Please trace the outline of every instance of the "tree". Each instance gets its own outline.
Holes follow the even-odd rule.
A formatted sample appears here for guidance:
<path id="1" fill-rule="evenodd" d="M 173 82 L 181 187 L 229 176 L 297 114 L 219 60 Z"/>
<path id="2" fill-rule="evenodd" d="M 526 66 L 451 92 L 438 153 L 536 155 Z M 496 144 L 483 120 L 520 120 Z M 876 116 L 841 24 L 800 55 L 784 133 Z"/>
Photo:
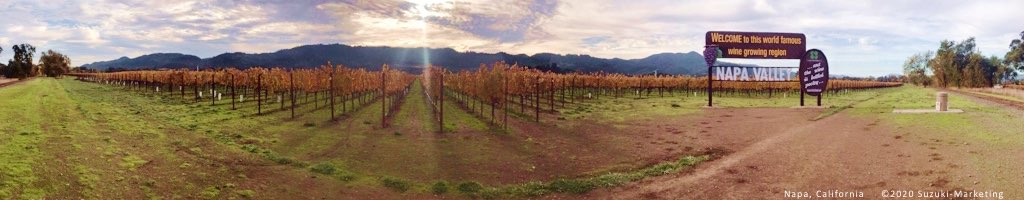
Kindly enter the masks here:
<path id="1" fill-rule="evenodd" d="M 9 70 L 7 66 L 1 63 L 0 64 L 0 76 L 5 77 L 9 77 L 8 74 L 9 74 L 8 72 Z M 0 52 L 1 54 L 3 50 L 1 46 L 0 48 Z"/>
<path id="2" fill-rule="evenodd" d="M 35 47 L 28 44 L 21 44 L 11 47 L 14 51 L 14 58 L 8 61 L 8 66 L 9 70 L 5 76 L 13 78 L 17 78 L 21 79 L 29 77 L 34 76 L 38 70 L 36 66 L 33 63 L 33 55 L 35 52 Z"/>
<path id="3" fill-rule="evenodd" d="M 997 58 L 985 58 L 977 48 L 974 37 L 972 37 L 958 43 L 948 40 L 943 40 L 933 59 L 929 60 L 927 65 L 932 71 L 934 84 L 941 87 L 989 87 L 1000 82 L 1003 78 L 1016 75 L 1016 73 L 1011 70 Z"/>
<path id="4" fill-rule="evenodd" d="M 908 82 L 918 85 L 927 86 L 931 84 L 931 80 L 927 73 L 929 69 L 928 63 L 932 58 L 934 53 L 930 51 L 928 52 L 915 54 L 907 58 L 907 60 L 904 64 L 903 69 Z"/>
<path id="5" fill-rule="evenodd" d="M 1006 54 L 1004 58 L 1004 63 L 1008 68 L 1020 70 L 1024 70 L 1024 30 L 1020 34 L 1021 39 L 1016 39 L 1012 40 L 1009 46 L 1010 50 Z M 1017 74 L 1013 71 L 1014 75 Z M 1011 76 L 1007 78 L 1012 78 Z"/>
<path id="6" fill-rule="evenodd" d="M 999 84 L 1015 79 L 1018 74 L 1014 68 L 1006 64 L 1006 62 L 995 56 L 991 56 L 986 63 L 991 66 L 994 66 L 995 70 L 993 80 L 995 84 Z"/>
<path id="7" fill-rule="evenodd" d="M 53 77 L 58 77 L 70 71 L 70 60 L 67 56 L 49 49 L 48 51 L 42 54 L 39 61 L 43 72 L 46 76 Z"/>
<path id="8" fill-rule="evenodd" d="M 934 83 L 941 87 L 948 87 L 950 82 L 958 82 L 959 70 L 955 70 L 954 60 L 955 52 L 953 51 L 954 41 L 944 40 L 940 42 L 940 47 L 936 52 L 934 58 L 928 61 L 928 65 L 932 70 Z"/>

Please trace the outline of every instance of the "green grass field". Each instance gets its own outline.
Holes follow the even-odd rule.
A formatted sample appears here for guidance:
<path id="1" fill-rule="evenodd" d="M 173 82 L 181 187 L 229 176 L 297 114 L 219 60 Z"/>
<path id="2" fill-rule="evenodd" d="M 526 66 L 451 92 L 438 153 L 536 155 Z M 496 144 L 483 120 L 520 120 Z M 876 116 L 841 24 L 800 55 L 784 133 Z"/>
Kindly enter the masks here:
<path id="1" fill-rule="evenodd" d="M 645 178 L 684 170 L 712 157 L 705 155 L 674 155 L 672 159 L 638 160 L 620 142 L 631 140 L 634 136 L 618 134 L 596 137 L 574 131 L 575 127 L 596 122 L 607 125 L 592 125 L 613 133 L 628 133 L 621 125 L 631 121 L 664 117 L 699 116 L 705 113 L 706 96 L 676 93 L 663 97 L 629 98 L 605 97 L 559 108 L 556 115 L 548 113 L 541 123 L 530 122 L 529 116 L 509 117 L 517 121 L 511 130 L 503 131 L 458 107 L 453 101 L 446 101 L 445 135 L 439 133 L 419 84 L 415 84 L 388 128 L 380 128 L 380 102 L 342 114 L 338 107 L 339 120 L 332 121 L 323 101 L 318 103 L 300 101 L 294 118 L 276 102 L 268 104 L 264 114 L 257 115 L 254 102 L 249 98 L 234 111 L 226 98 L 213 104 L 208 99 L 198 103 L 183 98 L 176 92 L 131 91 L 122 87 L 66 79 L 38 78 L 0 89 L 0 187 L 0 198 L 40 199 L 175 198 L 224 198 L 277 197 L 304 192 L 297 186 L 259 187 L 264 182 L 305 180 L 310 177 L 328 177 L 331 184 L 349 188 L 382 189 L 403 194 L 426 194 L 445 193 L 484 197 L 527 197 L 555 193 L 582 193 L 598 187 L 610 187 Z M 826 97 L 824 103 L 833 107 L 822 111 L 824 117 L 837 112 L 847 112 L 857 117 L 878 118 L 895 127 L 934 130 L 953 135 L 965 135 L 993 145 L 1021 145 L 1024 138 L 1016 132 L 1024 129 L 1011 114 L 997 107 L 978 104 L 954 94 L 951 104 L 968 112 L 960 115 L 899 115 L 890 113 L 893 108 L 926 108 L 932 105 L 934 90 L 909 86 L 896 88 L 857 91 Z M 716 106 L 726 108 L 768 107 L 779 108 L 798 106 L 799 100 L 795 94 L 775 98 L 728 96 L 715 98 Z"/>

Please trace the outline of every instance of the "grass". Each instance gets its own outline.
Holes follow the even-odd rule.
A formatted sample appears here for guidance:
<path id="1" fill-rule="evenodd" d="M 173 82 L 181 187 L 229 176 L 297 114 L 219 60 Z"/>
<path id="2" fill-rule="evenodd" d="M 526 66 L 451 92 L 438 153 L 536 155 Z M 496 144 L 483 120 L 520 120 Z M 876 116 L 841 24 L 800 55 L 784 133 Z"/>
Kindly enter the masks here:
<path id="1" fill-rule="evenodd" d="M 200 197 L 202 197 L 204 199 L 215 199 L 220 195 L 221 191 L 221 189 L 215 186 L 210 186 L 201 191 L 200 193 Z"/>
<path id="2" fill-rule="evenodd" d="M 155 98 L 124 92 L 120 89 L 67 79 L 38 78 L 21 84 L 0 88 L 0 114 L 0 147 L 0 199 L 104 199 L 112 196 L 133 197 L 159 197 L 169 193 L 180 198 L 200 198 L 199 193 L 188 187 L 160 188 L 138 183 L 155 178 L 163 185 L 189 185 L 193 183 L 189 178 L 201 177 L 202 182 L 218 182 L 233 176 L 223 176 L 226 171 L 212 170 L 208 165 L 186 166 L 187 160 L 174 151 L 181 149 L 200 148 L 189 146 L 204 138 L 200 136 L 208 130 L 203 126 L 182 121 L 192 122 L 203 118 L 189 117 L 178 117 L 171 119 L 162 119 L 160 114 L 184 114 L 193 106 L 167 104 L 167 99 Z M 195 152 L 199 156 L 214 156 L 239 159 L 222 147 L 211 146 Z M 157 178 L 163 172 L 188 175 Z M 183 134 L 186 129 L 195 130 L 197 134 Z M 204 112 L 217 112 L 205 108 Z"/>
<path id="3" fill-rule="evenodd" d="M 490 168 L 507 163 L 531 163 L 533 156 L 545 149 L 534 144 L 548 142 L 520 137 L 514 130 L 504 134 L 485 134 L 493 131 L 486 122 L 446 101 L 446 134 L 436 134 L 437 124 L 423 119 L 431 116 L 418 87 L 414 87 L 389 128 L 379 128 L 380 104 L 369 104 L 366 108 L 339 113 L 339 120 L 332 121 L 327 110 L 314 108 L 311 102 L 296 108 L 297 118 L 291 119 L 289 110 L 272 105 L 259 116 L 250 100 L 233 111 L 228 100 L 219 101 L 214 105 L 183 100 L 176 94 L 150 94 L 120 88 L 71 80 L 37 79 L 24 84 L 0 89 L 0 114 L 0 133 L 0 146 L 0 199 L 40 199 L 69 188 L 61 181 L 48 179 L 39 166 L 43 166 L 57 154 L 53 149 L 74 151 L 67 162 L 73 167 L 71 180 L 96 190 L 78 191 L 86 199 L 122 194 L 121 188 L 145 190 L 146 197 L 169 193 L 187 195 L 183 198 L 253 198 L 250 192 L 213 187 L 217 191 L 202 187 L 246 178 L 228 170 L 222 172 L 187 157 L 219 159 L 255 159 L 271 164 L 275 163 L 300 172 L 333 177 L 352 187 L 382 187 L 401 192 L 417 192 L 490 198 L 535 197 L 553 193 L 585 193 L 596 188 L 612 187 L 654 176 L 677 173 L 712 158 L 708 156 L 691 156 L 646 167 L 630 166 L 600 175 L 566 174 L 558 179 L 505 183 L 486 179 L 503 173 Z M 932 106 L 932 89 L 909 87 L 851 92 L 827 97 L 825 103 L 836 109 L 824 111 L 825 115 L 842 112 L 865 117 L 879 117 L 899 126 L 937 130 L 950 134 L 960 134 L 994 144 L 1024 144 L 1012 131 L 1024 129 L 999 108 L 975 104 L 957 95 L 951 97 L 953 107 L 968 110 L 964 115 L 897 115 L 889 113 L 894 108 L 926 108 Z M 609 98 L 604 96 L 560 110 L 567 121 L 586 119 L 601 121 L 621 121 L 701 113 L 706 96 L 676 96 L 636 98 Z M 722 107 L 791 107 L 800 101 L 793 95 L 773 98 L 751 98 L 740 96 L 715 97 L 716 105 Z M 200 172 L 180 178 L 153 178 L 142 173 L 154 169 L 169 170 L 170 174 Z M 150 179 L 157 179 L 161 188 L 138 183 Z M 471 169 L 452 166 L 480 166 Z M 166 185 L 182 185 L 168 190 Z"/>
<path id="4" fill-rule="evenodd" d="M 129 156 L 124 156 L 121 160 L 120 166 L 121 166 L 133 171 L 137 168 L 149 162 L 137 156 L 133 155 L 127 155 Z"/>
<path id="5" fill-rule="evenodd" d="M 252 190 L 236 190 L 235 193 L 244 198 L 249 199 L 253 198 L 255 196 L 256 192 Z"/>
<path id="6" fill-rule="evenodd" d="M 319 163 L 313 166 L 309 169 L 313 172 L 321 174 L 330 175 L 334 174 L 336 170 L 336 168 L 333 164 L 327 163 Z"/>
<path id="7" fill-rule="evenodd" d="M 1024 123 L 1020 123 L 1020 116 L 1001 106 L 984 104 L 973 101 L 967 97 L 957 93 L 949 93 L 949 106 L 953 109 L 963 109 L 965 113 L 953 114 L 893 114 L 892 109 L 932 109 L 934 105 L 936 89 L 914 86 L 905 86 L 898 90 L 855 105 L 847 111 L 854 116 L 878 119 L 879 123 L 894 128 L 893 134 L 923 138 L 930 138 L 956 141 L 961 144 L 990 149 L 1017 149 L 1024 144 L 1024 135 L 1020 134 L 1024 127 Z M 1005 173 L 993 166 L 1014 166 L 1019 164 L 1015 161 L 990 158 L 974 154 L 956 158 L 982 166 L 975 170 L 977 176 L 995 186 L 992 190 L 1015 190 L 1018 183 L 1011 179 L 1005 179 Z"/>
<path id="8" fill-rule="evenodd" d="M 475 193 L 478 192 L 483 189 L 483 187 L 480 183 L 473 181 L 468 181 L 470 182 L 466 182 L 460 183 L 457 187 L 458 191 L 462 193 L 469 194 Z"/>
<path id="9" fill-rule="evenodd" d="M 433 142 L 422 142 L 424 137 L 431 138 L 437 123 L 415 123 L 416 118 L 431 117 L 422 95 L 417 94 L 422 88 L 414 87 L 389 129 L 379 129 L 379 120 L 379 104 L 370 104 L 366 109 L 348 110 L 344 119 L 334 122 L 329 120 L 329 113 L 322 109 L 314 112 L 312 104 L 302 104 L 296 111 L 298 118 L 290 119 L 288 110 L 276 110 L 276 106 L 267 106 L 266 114 L 256 116 L 251 101 L 239 105 L 239 109 L 233 111 L 228 100 L 220 101 L 211 106 L 208 102 L 196 103 L 183 99 L 176 93 L 155 94 L 126 91 L 121 88 L 69 80 L 44 79 L 30 85 L 56 89 L 40 91 L 51 96 L 38 98 L 51 99 L 62 91 L 76 99 L 70 98 L 58 103 L 74 106 L 84 119 L 82 125 L 73 127 L 89 134 L 108 132 L 108 127 L 118 134 L 100 137 L 105 155 L 118 159 L 115 165 L 130 172 L 155 160 L 165 163 L 173 163 L 170 168 L 177 170 L 197 170 L 202 166 L 163 157 L 160 152 L 181 149 L 204 157 L 220 155 L 224 149 L 233 149 L 260 157 L 275 163 L 306 168 L 312 173 L 324 174 L 355 185 L 374 185 L 371 180 L 379 180 L 381 186 L 403 191 L 412 190 L 434 192 L 433 184 L 427 184 L 425 180 L 466 180 L 442 176 L 419 176 L 446 170 L 435 161 L 443 157 L 456 158 L 445 161 L 455 165 L 476 165 L 500 162 L 522 162 L 530 152 L 522 150 L 520 146 L 500 143 L 507 135 L 499 134 L 478 138 L 465 138 L 460 135 L 491 131 L 490 125 L 455 105 L 454 101 L 446 101 L 446 133 L 458 137 L 443 137 Z M 507 192 L 503 187 L 485 187 L 477 182 L 470 182 L 480 187 L 474 189 L 473 184 L 457 184 L 440 187 L 482 195 Z M 208 138 L 216 142 L 215 146 L 197 146 L 195 141 L 164 135 L 176 128 L 195 135 L 191 137 Z M 161 147 L 152 152 L 131 152 L 132 148 L 126 148 L 133 140 L 123 136 L 155 138 L 143 145 Z M 38 135 L 32 129 L 18 127 L 18 130 L 30 130 L 14 137 L 31 138 Z M 325 157 L 313 156 L 332 151 L 339 153 Z M 424 149 L 439 149 L 439 152 L 424 154 Z M 40 100 L 22 98 L 27 105 Z M 667 100 L 663 106 L 653 108 L 674 108 Z M 528 187 L 523 187 L 524 193 L 538 192 Z M 107 127 L 90 127 L 89 123 L 102 125 Z M 473 172 L 486 177 L 487 171 Z M 400 135 L 403 137 L 381 137 L 381 135 Z M 0 93 L 17 92 L 4 88 Z M 377 179 L 366 176 L 383 176 L 389 178 Z M 87 168 L 103 168 L 91 163 Z M 398 163 L 423 163 L 417 166 Z M 567 188 L 557 187 L 561 191 L 574 191 Z M 345 146 L 341 151 L 335 150 L 335 146 Z M 373 154 L 361 153 L 372 149 Z M 19 150 L 6 152 L 32 152 Z M 37 121 L 23 124 L 39 124 Z"/>
<path id="10" fill-rule="evenodd" d="M 648 167 L 632 171 L 607 173 L 599 176 L 567 179 L 558 179 L 546 183 L 535 181 L 519 184 L 494 187 L 485 187 L 476 182 L 465 182 L 458 185 L 457 188 L 460 192 L 474 197 L 499 198 L 537 197 L 553 193 L 583 194 L 595 189 L 603 187 L 612 187 L 639 180 L 650 177 L 658 176 L 675 173 L 690 168 L 713 158 L 709 155 L 701 156 L 685 156 L 675 161 L 661 163 Z"/>
<path id="11" fill-rule="evenodd" d="M 448 192 L 449 188 L 450 187 L 448 182 L 446 181 L 438 181 L 431 185 L 430 190 L 432 193 L 437 194 L 444 194 Z"/>
<path id="12" fill-rule="evenodd" d="M 323 162 L 314 165 L 310 167 L 310 171 L 316 173 L 330 176 L 346 182 L 352 181 L 358 176 L 331 163 Z"/>
<path id="13" fill-rule="evenodd" d="M 385 177 L 381 179 L 381 183 L 383 186 L 399 192 L 404 192 L 408 191 L 411 187 L 411 183 L 405 180 L 399 178 L 389 177 Z"/>
<path id="14" fill-rule="evenodd" d="M 590 119 L 607 122 L 619 122 L 630 120 L 655 119 L 661 117 L 679 116 L 700 113 L 707 104 L 707 96 L 703 94 L 692 95 L 693 93 L 678 92 L 676 93 L 668 93 L 663 97 L 656 95 L 645 95 L 642 99 L 632 95 L 617 98 L 608 96 L 602 96 L 596 99 L 584 100 L 580 103 L 558 110 L 566 120 L 581 119 Z M 749 97 L 743 93 L 729 94 L 716 94 L 713 98 L 714 107 L 731 108 L 784 108 L 799 106 L 799 93 L 776 94 L 771 97 L 763 96 Z M 896 90 L 895 88 L 848 91 L 840 91 L 836 93 L 826 93 L 822 101 L 823 105 L 832 105 L 833 109 L 826 112 L 835 113 L 841 111 L 845 106 Z M 815 105 L 815 97 L 806 96 L 805 105 Z"/>
<path id="15" fill-rule="evenodd" d="M 962 109 L 966 113 L 956 114 L 893 114 L 892 109 L 929 109 L 934 108 L 935 94 L 937 90 L 915 86 L 904 86 L 898 90 L 880 95 L 873 99 L 867 100 L 862 103 L 852 105 L 851 113 L 860 116 L 876 116 L 897 127 L 905 127 L 928 130 L 934 132 L 959 137 L 963 136 L 991 144 L 1019 145 L 1024 144 L 1024 138 L 1017 130 L 1024 130 L 1024 124 L 1019 123 L 1012 114 L 1006 111 L 1004 107 L 979 104 L 957 93 L 950 93 L 949 104 L 951 109 Z"/>
<path id="16" fill-rule="evenodd" d="M 0 98 L 3 102 L 0 110 L 0 131 L 0 148 L 0 199 L 40 199 L 50 192 L 45 188 L 33 187 L 41 180 L 35 168 L 43 157 L 43 153 L 38 147 L 49 135 L 41 126 L 46 120 L 43 112 L 48 112 L 43 103 L 55 103 L 44 96 L 57 90 L 52 83 L 38 79 L 34 79 L 18 85 L 8 87 L 0 90 Z"/>

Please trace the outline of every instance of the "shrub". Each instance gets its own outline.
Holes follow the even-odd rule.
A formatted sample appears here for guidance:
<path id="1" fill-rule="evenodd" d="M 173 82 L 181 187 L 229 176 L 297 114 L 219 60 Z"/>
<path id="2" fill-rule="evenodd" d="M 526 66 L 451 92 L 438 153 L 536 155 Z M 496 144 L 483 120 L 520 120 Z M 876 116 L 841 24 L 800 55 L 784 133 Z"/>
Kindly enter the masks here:
<path id="1" fill-rule="evenodd" d="M 684 157 L 679 160 L 679 164 L 683 165 L 684 166 L 694 166 L 699 163 L 705 161 L 709 159 L 709 156 L 701 156 L 697 157 L 693 156 L 688 156 Z"/>
<path id="2" fill-rule="evenodd" d="M 666 174 L 671 173 L 677 171 L 678 168 L 679 167 L 669 163 L 664 163 L 656 165 L 654 167 L 648 168 L 643 170 L 643 174 L 646 176 L 657 176 Z"/>
<path id="3" fill-rule="evenodd" d="M 540 182 L 533 181 L 535 182 L 530 182 L 520 185 L 516 187 L 509 188 L 509 192 L 513 194 L 511 195 L 530 197 L 538 197 L 542 196 L 551 192 L 548 188 L 548 186 Z"/>
<path id="4" fill-rule="evenodd" d="M 480 183 L 472 181 L 468 182 L 464 182 L 458 185 L 457 188 L 460 192 L 468 194 L 479 192 L 483 187 Z"/>
<path id="5" fill-rule="evenodd" d="M 447 193 L 448 189 L 449 189 L 449 185 L 447 182 L 443 181 L 437 181 L 439 182 L 435 182 L 431 187 L 431 191 L 435 194 L 442 194 Z"/>
<path id="6" fill-rule="evenodd" d="M 330 175 L 334 174 L 337 169 L 333 164 L 329 163 L 319 163 L 313 166 L 309 169 L 313 172 L 321 174 Z"/>
<path id="7" fill-rule="evenodd" d="M 484 199 L 497 199 L 503 196 L 505 193 L 501 190 L 497 188 L 487 188 L 480 191 L 480 196 Z"/>
<path id="8" fill-rule="evenodd" d="M 588 192 L 591 190 L 595 189 L 597 185 L 593 181 L 579 180 L 574 180 L 560 179 L 550 183 L 549 186 L 553 191 L 568 193 L 580 194 Z"/>
<path id="9" fill-rule="evenodd" d="M 254 195 L 255 197 L 255 191 L 251 190 L 239 190 L 235 192 L 240 196 L 247 199 L 251 199 Z"/>
<path id="10" fill-rule="evenodd" d="M 203 199 L 215 199 L 220 193 L 220 189 L 216 187 L 212 186 L 208 187 L 201 192 L 200 195 Z"/>
<path id="11" fill-rule="evenodd" d="M 387 187 L 399 192 L 403 192 L 407 191 L 410 187 L 410 183 L 407 182 L 407 181 L 396 178 L 390 177 L 386 177 L 382 179 L 382 182 L 383 186 Z"/>

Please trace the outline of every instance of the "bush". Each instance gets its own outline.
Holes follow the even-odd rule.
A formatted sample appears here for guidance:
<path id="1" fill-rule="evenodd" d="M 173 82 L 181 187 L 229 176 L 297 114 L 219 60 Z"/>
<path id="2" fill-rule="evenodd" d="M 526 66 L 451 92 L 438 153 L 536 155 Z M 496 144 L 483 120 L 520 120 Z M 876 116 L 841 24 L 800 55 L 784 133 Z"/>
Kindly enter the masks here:
<path id="1" fill-rule="evenodd" d="M 658 176 L 675 172 L 678 170 L 678 167 L 672 164 L 667 163 L 664 163 L 656 165 L 653 167 L 642 170 L 644 175 L 647 176 Z"/>
<path id="2" fill-rule="evenodd" d="M 442 194 L 447 193 L 448 189 L 449 189 L 449 185 L 447 182 L 443 181 L 437 181 L 439 182 L 435 182 L 431 187 L 431 191 L 435 194 Z"/>
<path id="3" fill-rule="evenodd" d="M 457 189 L 461 192 L 463 193 L 470 194 L 478 192 L 483 188 L 481 184 L 477 182 L 471 181 L 469 182 L 464 182 L 458 185 Z"/>
<path id="4" fill-rule="evenodd" d="M 497 188 L 487 188 L 480 191 L 480 196 L 484 199 L 497 199 L 502 197 L 505 193 L 501 190 Z"/>
<path id="5" fill-rule="evenodd" d="M 204 199 L 216 199 L 220 194 L 220 189 L 216 187 L 212 186 L 205 188 L 200 194 L 200 196 Z"/>
<path id="6" fill-rule="evenodd" d="M 383 186 L 387 187 L 399 192 L 403 192 L 407 191 L 410 187 L 410 183 L 407 182 L 407 181 L 396 178 L 388 177 L 384 177 L 382 181 Z"/>
<path id="7" fill-rule="evenodd" d="M 344 170 L 340 170 L 336 172 L 335 175 L 338 179 L 344 181 L 344 182 L 348 182 L 356 179 L 356 175 L 351 172 L 349 172 Z"/>
<path id="8" fill-rule="evenodd" d="M 693 166 L 709 159 L 709 156 L 701 156 L 697 157 L 693 156 L 688 156 L 684 157 L 679 160 L 679 164 L 680 164 L 684 166 Z"/>
<path id="9" fill-rule="evenodd" d="M 539 197 L 547 194 L 551 192 L 546 185 L 540 182 L 533 181 L 535 182 L 530 182 L 514 187 L 510 188 L 509 191 L 512 195 L 530 197 Z"/>
<path id="10" fill-rule="evenodd" d="M 329 163 L 318 163 L 310 168 L 311 171 L 317 173 L 326 175 L 330 175 L 334 174 L 337 169 L 333 164 Z"/>
<path id="11" fill-rule="evenodd" d="M 255 196 L 255 191 L 251 190 L 239 190 L 235 192 L 240 196 L 247 199 L 250 199 Z"/>
<path id="12" fill-rule="evenodd" d="M 596 184 L 592 181 L 580 180 L 574 180 L 560 179 L 550 183 L 549 186 L 553 191 L 568 193 L 580 194 L 588 192 L 596 188 Z"/>

